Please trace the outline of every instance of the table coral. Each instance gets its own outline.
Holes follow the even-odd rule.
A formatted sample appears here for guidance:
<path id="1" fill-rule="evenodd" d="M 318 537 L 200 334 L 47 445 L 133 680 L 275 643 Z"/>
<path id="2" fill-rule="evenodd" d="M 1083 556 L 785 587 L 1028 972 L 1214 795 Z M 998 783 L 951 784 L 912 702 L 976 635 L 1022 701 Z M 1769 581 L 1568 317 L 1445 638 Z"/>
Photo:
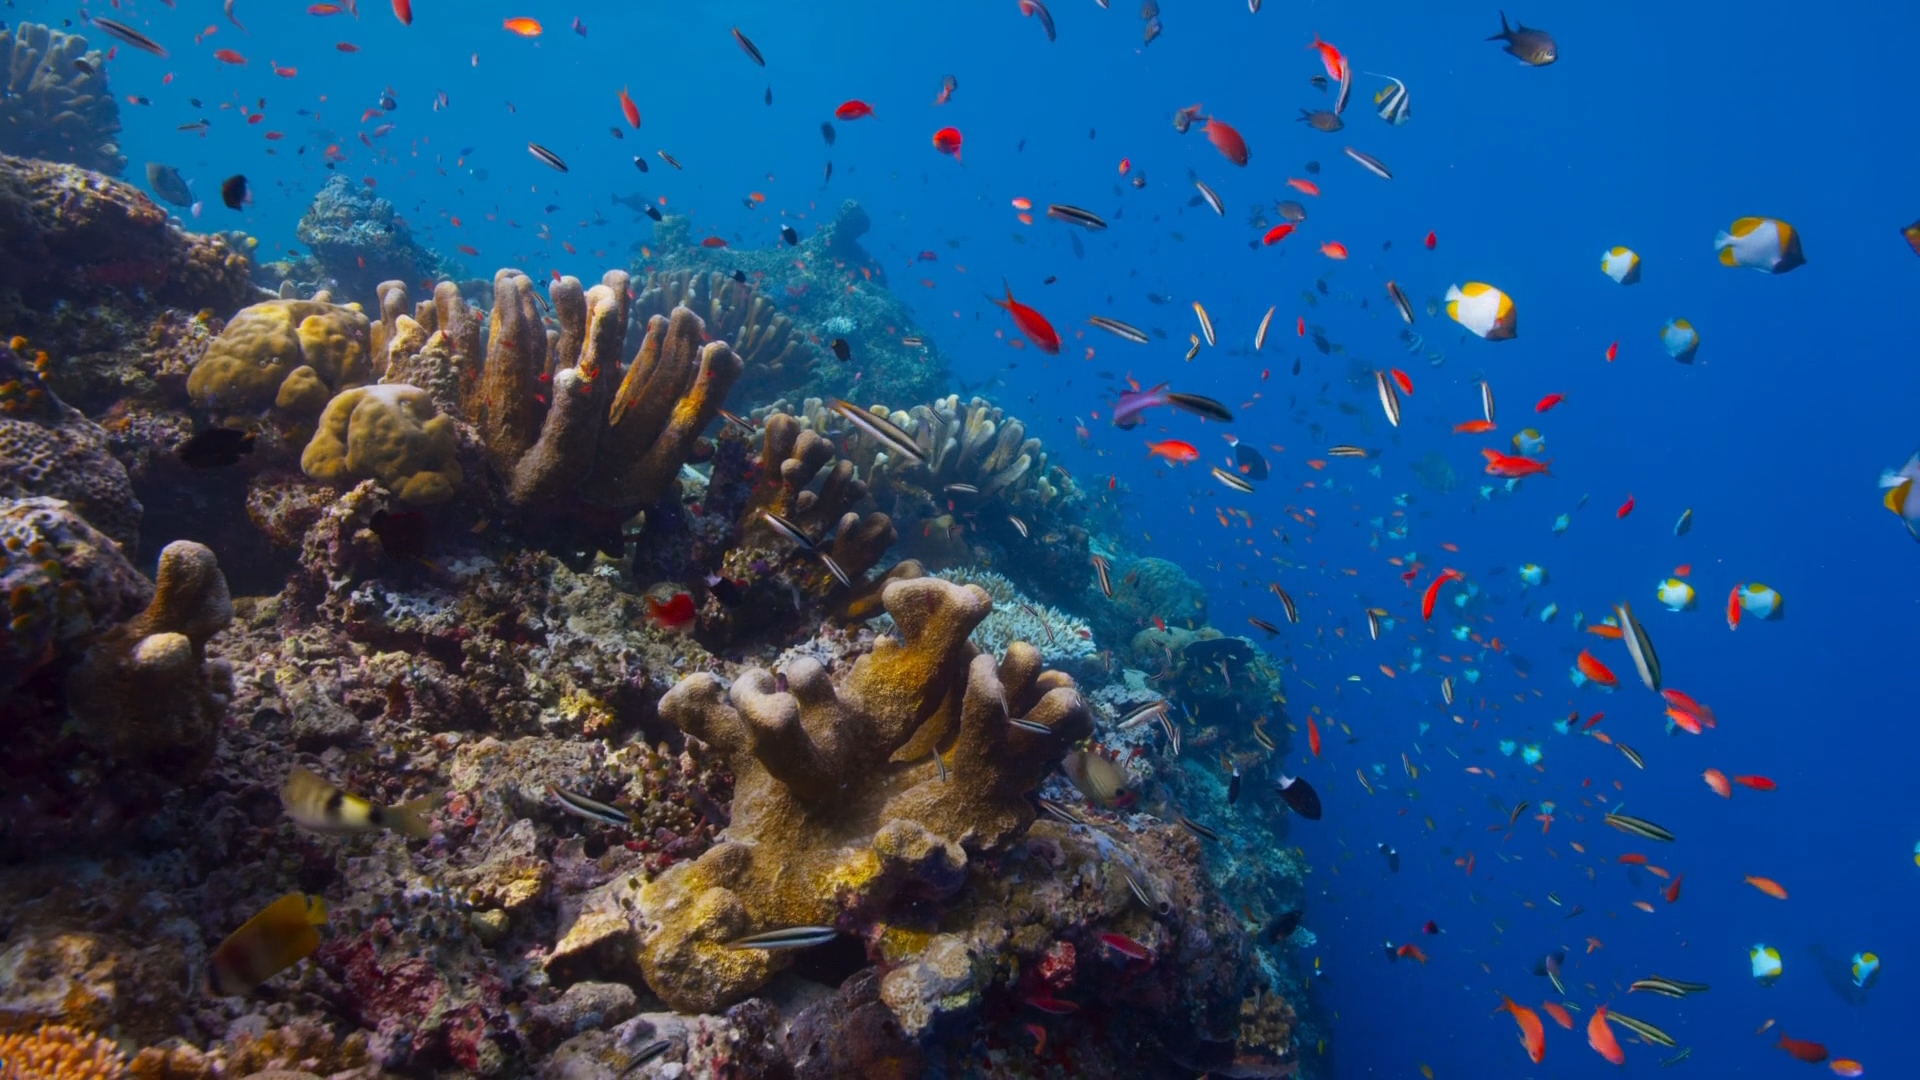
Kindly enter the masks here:
<path id="1" fill-rule="evenodd" d="M 736 775 L 732 823 L 718 844 L 695 862 L 673 867 L 641 890 L 639 903 L 649 926 L 641 958 L 649 986 L 675 1007 L 697 1011 L 714 1009 L 751 992 L 787 962 L 785 954 L 727 949 L 726 942 L 759 930 L 793 925 L 878 924 L 897 894 L 944 899 L 964 883 L 969 853 L 995 852 L 1031 823 L 1035 812 L 1026 797 L 1067 747 L 1091 731 L 1091 716 L 1069 678 L 1043 669 L 1034 649 L 1016 644 L 999 665 L 966 641 L 992 606 L 986 592 L 930 577 L 889 584 L 883 600 L 901 635 L 881 638 L 837 686 L 824 667 L 808 659 L 795 662 L 784 672 L 786 691 L 770 671 L 747 669 L 726 689 L 710 674 L 689 675 L 661 700 L 660 715 L 717 749 Z M 1046 735 L 1011 725 L 1015 717 L 1050 729 Z"/>
<path id="2" fill-rule="evenodd" d="M 191 541 L 175 541 L 161 552 L 152 602 L 140 614 L 102 635 L 68 681 L 67 694 L 75 732 L 87 743 L 118 758 L 150 762 L 175 775 L 196 774 L 212 755 L 225 691 L 223 673 L 205 659 L 206 642 L 231 622 L 233 610 L 226 583 L 211 549 Z"/>
<path id="3" fill-rule="evenodd" d="M 322 414 L 314 436 L 301 455 L 302 468 L 310 478 L 329 484 L 375 478 L 405 504 L 416 506 L 442 502 L 453 497 L 463 477 L 456 455 L 458 440 L 453 419 L 439 415 L 426 391 L 403 384 L 382 384 L 349 389 L 332 398 Z"/>
<path id="4" fill-rule="evenodd" d="M 87 38 L 33 23 L 21 23 L 11 28 L 0 27 L 0 58 L 6 59 L 6 81 L 0 85 L 0 151 L 25 157 L 64 162 L 118 176 L 127 163 L 115 140 L 121 128 L 117 102 L 107 85 L 107 63 L 99 50 L 90 49 Z"/>
<path id="5" fill-rule="evenodd" d="M 192 369 L 187 388 L 196 405 L 226 411 L 250 411 L 274 408 L 295 417 L 310 418 L 320 413 L 336 393 L 372 381 L 370 323 L 357 305 L 336 305 L 325 299 L 264 301 L 239 311 Z"/>

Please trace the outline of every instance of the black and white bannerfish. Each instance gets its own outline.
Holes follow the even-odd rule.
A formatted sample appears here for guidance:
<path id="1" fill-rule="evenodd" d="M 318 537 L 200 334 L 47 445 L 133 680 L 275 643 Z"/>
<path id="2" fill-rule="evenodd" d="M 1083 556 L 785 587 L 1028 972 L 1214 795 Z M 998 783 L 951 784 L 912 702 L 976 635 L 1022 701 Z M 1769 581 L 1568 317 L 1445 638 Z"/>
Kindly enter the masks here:
<path id="1" fill-rule="evenodd" d="M 314 832 L 334 834 L 355 834 L 385 828 L 408 837 L 425 838 L 432 834 L 429 816 L 438 796 L 432 794 L 395 806 L 382 806 L 344 791 L 303 767 L 295 766 L 280 791 L 283 806 L 296 825 Z"/>
<path id="2" fill-rule="evenodd" d="M 1263 481 L 1269 478 L 1270 468 L 1264 456 L 1256 449 L 1233 436 L 1229 435 L 1227 441 L 1234 451 L 1236 464 L 1241 475 L 1252 481 Z"/>
<path id="3" fill-rule="evenodd" d="M 1298 624 L 1300 620 L 1296 604 L 1289 594 L 1276 583 L 1270 586 L 1271 590 L 1281 602 L 1289 623 Z"/>
<path id="4" fill-rule="evenodd" d="M 864 433 L 881 443 L 888 451 L 922 464 L 928 460 L 928 454 L 918 446 L 912 434 L 895 424 L 889 417 L 864 409 L 844 400 L 835 398 L 829 407 Z"/>
<path id="5" fill-rule="evenodd" d="M 1224 204 L 1216 192 L 1202 180 L 1194 178 L 1193 182 L 1203 198 L 1217 215 L 1224 217 L 1225 212 Z"/>
<path id="6" fill-rule="evenodd" d="M 1131 342 L 1148 345 L 1150 339 L 1147 333 L 1127 323 L 1117 320 L 1097 315 L 1089 318 L 1090 324 Z"/>
<path id="7" fill-rule="evenodd" d="M 1110 566 L 1106 558 L 1098 554 L 1092 554 L 1090 561 L 1095 571 L 1101 591 L 1106 598 L 1111 599 L 1114 593 L 1110 575 Z"/>
<path id="8" fill-rule="evenodd" d="M 1256 352 L 1262 351 L 1273 316 L 1278 306 L 1270 306 L 1261 321 L 1257 330 L 1254 344 Z"/>
<path id="9" fill-rule="evenodd" d="M 1384 371 L 1376 371 L 1375 374 L 1378 393 L 1382 407 L 1391 425 L 1397 428 L 1401 421 L 1401 407 L 1397 390 L 1389 374 Z"/>
<path id="10" fill-rule="evenodd" d="M 1482 380 L 1479 385 L 1480 392 L 1483 409 L 1483 416 L 1486 422 L 1490 424 L 1495 422 L 1495 399 L 1489 382 Z"/>
<path id="11" fill-rule="evenodd" d="M 1351 147 L 1347 147 L 1343 149 L 1347 156 L 1366 169 L 1382 179 L 1389 180 L 1393 178 L 1391 172 L 1386 165 L 1377 158 Z"/>
<path id="12" fill-rule="evenodd" d="M 832 927 L 810 926 L 802 926 L 774 930 L 739 938 L 727 943 L 726 947 L 733 950 L 752 949 L 767 951 L 778 951 L 808 948 L 827 943 L 839 936 L 839 931 Z"/>
<path id="13" fill-rule="evenodd" d="M 1285 803 L 1297 814 L 1307 820 L 1321 820 L 1323 811 L 1320 798 L 1312 786 L 1301 777 L 1289 776 L 1280 771 L 1275 780 L 1275 789 Z"/>
<path id="14" fill-rule="evenodd" d="M 1394 85 L 1382 89 L 1375 95 L 1374 100 L 1378 115 L 1388 123 L 1397 126 L 1405 124 L 1410 118 L 1410 95 L 1405 83 L 1393 76 L 1368 72 L 1368 74 L 1387 79 Z"/>
<path id="15" fill-rule="evenodd" d="M 564 173 L 569 172 L 569 168 L 565 161 L 552 151 L 537 143 L 529 141 L 527 145 L 529 153 L 544 164 L 557 171 Z"/>
<path id="16" fill-rule="evenodd" d="M 1249 494 L 1253 493 L 1254 489 L 1253 485 L 1244 478 L 1235 473 L 1214 465 L 1211 469 L 1212 476 L 1223 485 L 1238 492 Z"/>
<path id="17" fill-rule="evenodd" d="M 1662 689 L 1661 666 L 1651 641 L 1644 628 L 1632 612 L 1629 604 L 1624 602 L 1614 608 L 1617 620 L 1623 632 L 1622 636 L 1640 678 L 1648 689 L 1657 693 Z"/>
<path id="18" fill-rule="evenodd" d="M 546 792 L 564 812 L 587 820 L 632 830 L 636 824 L 633 816 L 616 807 L 549 784 Z"/>
<path id="19" fill-rule="evenodd" d="M 1106 221 L 1094 213 L 1081 208 L 1066 204 L 1049 204 L 1046 212 L 1048 217 L 1084 227 L 1091 230 L 1103 230 L 1107 228 Z"/>
<path id="20" fill-rule="evenodd" d="M 1412 306 L 1404 291 L 1400 289 L 1395 281 L 1389 280 L 1386 287 L 1389 296 L 1402 320 L 1409 325 L 1414 324 L 1415 318 Z"/>
<path id="21" fill-rule="evenodd" d="M 1210 317 L 1201 302 L 1196 300 L 1191 304 L 1198 319 L 1205 340 L 1208 347 L 1214 347 L 1216 343 L 1215 331 Z"/>
<path id="22" fill-rule="evenodd" d="M 762 509 L 761 514 L 763 519 L 780 535 L 804 551 L 810 553 L 815 550 L 815 544 L 797 524 L 769 510 Z"/>

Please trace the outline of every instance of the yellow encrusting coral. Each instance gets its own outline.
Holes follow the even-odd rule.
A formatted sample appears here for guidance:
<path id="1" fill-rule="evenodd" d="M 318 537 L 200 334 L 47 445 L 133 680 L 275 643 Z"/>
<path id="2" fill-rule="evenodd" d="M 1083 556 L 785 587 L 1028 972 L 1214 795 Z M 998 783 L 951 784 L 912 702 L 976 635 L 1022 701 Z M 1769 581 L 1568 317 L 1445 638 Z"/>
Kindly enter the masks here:
<path id="1" fill-rule="evenodd" d="M 1000 664 L 968 643 L 968 635 L 992 607 L 984 591 L 928 577 L 889 583 L 882 597 L 900 636 L 883 636 L 837 685 L 820 663 L 804 658 L 787 667 L 785 691 L 772 672 L 749 668 L 726 689 L 712 674 L 689 675 L 661 700 L 660 714 L 720 752 L 736 777 L 731 824 L 717 844 L 694 862 L 676 865 L 641 890 L 639 907 L 647 922 L 640 962 L 650 987 L 678 1010 L 715 1011 L 755 990 L 786 962 L 784 953 L 729 949 L 727 942 L 766 929 L 804 925 L 885 928 L 890 900 L 904 892 L 920 898 L 948 898 L 965 884 L 968 853 L 998 852 L 1034 820 L 1028 796 L 1067 747 L 1092 732 L 1091 714 L 1068 676 L 1043 669 L 1037 651 L 1016 642 Z"/>
<path id="2" fill-rule="evenodd" d="M 224 410 L 251 410 L 271 407 L 309 417 L 320 410 L 334 393 L 372 381 L 370 322 L 357 305 L 335 305 L 322 297 L 311 300 L 269 300 L 240 310 L 188 375 L 188 392 L 198 406 Z"/>
<path id="3" fill-rule="evenodd" d="M 439 414 L 428 392 L 405 384 L 381 384 L 350 389 L 334 397 L 326 406 L 315 434 L 303 452 L 300 465 L 309 477 L 322 482 L 348 484 L 363 479 L 376 479 L 404 502 L 416 506 L 446 501 L 454 495 L 463 475 L 457 459 L 458 437 L 453 419 Z"/>

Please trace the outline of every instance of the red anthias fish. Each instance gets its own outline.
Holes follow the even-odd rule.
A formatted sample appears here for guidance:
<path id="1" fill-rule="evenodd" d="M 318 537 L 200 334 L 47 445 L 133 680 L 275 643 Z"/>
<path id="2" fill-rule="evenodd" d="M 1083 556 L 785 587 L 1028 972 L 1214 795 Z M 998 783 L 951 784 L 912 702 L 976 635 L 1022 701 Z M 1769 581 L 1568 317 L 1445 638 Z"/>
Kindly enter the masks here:
<path id="1" fill-rule="evenodd" d="M 1247 166 L 1249 158 L 1249 152 L 1244 139 L 1236 129 L 1214 118 L 1209 118 L 1204 129 L 1205 134 L 1221 154 L 1238 166 Z"/>
<path id="2" fill-rule="evenodd" d="M 1015 300 L 1011 292 L 1010 286 L 1003 282 L 1006 289 L 1006 300 L 989 297 L 991 302 L 1007 311 L 1012 317 L 1017 327 L 1038 349 L 1050 355 L 1059 354 L 1062 339 L 1049 321 L 1037 311 Z"/>
<path id="3" fill-rule="evenodd" d="M 672 631 L 685 631 L 691 629 L 696 615 L 696 608 L 691 594 L 677 593 L 664 603 L 650 596 L 646 600 L 650 618 L 664 629 Z"/>
<path id="4" fill-rule="evenodd" d="M 1490 448 L 1484 448 L 1482 452 L 1487 462 L 1485 472 L 1490 475 L 1508 478 L 1516 478 L 1539 474 L 1551 475 L 1549 471 L 1551 460 L 1541 461 L 1518 455 L 1508 455 Z"/>

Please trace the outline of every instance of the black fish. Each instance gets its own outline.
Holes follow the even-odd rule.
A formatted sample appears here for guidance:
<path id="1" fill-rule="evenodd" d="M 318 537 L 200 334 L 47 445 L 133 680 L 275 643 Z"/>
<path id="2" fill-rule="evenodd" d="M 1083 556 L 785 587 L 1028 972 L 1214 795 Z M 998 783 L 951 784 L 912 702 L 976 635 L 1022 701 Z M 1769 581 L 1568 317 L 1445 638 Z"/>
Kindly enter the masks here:
<path id="1" fill-rule="evenodd" d="M 732 280 L 737 283 L 747 283 L 747 278 L 743 271 L 736 269 L 732 275 Z"/>
<path id="2" fill-rule="evenodd" d="M 830 122 L 822 122 L 820 128 L 821 133 L 826 145 L 831 146 L 835 143 L 836 133 L 834 127 Z"/>
<path id="3" fill-rule="evenodd" d="M 1300 909 L 1281 913 L 1267 926 L 1264 936 L 1269 942 L 1279 942 L 1291 936 L 1299 926 L 1304 914 Z"/>
<path id="4" fill-rule="evenodd" d="M 1268 463 L 1257 449 L 1236 439 L 1232 443 L 1240 475 L 1251 481 L 1263 481 L 1269 478 L 1270 471 Z"/>
<path id="5" fill-rule="evenodd" d="M 663 216 L 660 210 L 655 206 L 650 204 L 646 206 L 645 211 L 648 217 L 657 222 L 663 220 Z"/>
<path id="6" fill-rule="evenodd" d="M 241 210 L 249 200 L 248 182 L 245 176 L 237 174 L 226 179 L 221 186 L 221 196 L 224 205 L 233 210 Z"/>
<path id="7" fill-rule="evenodd" d="M 428 532 L 426 515 L 418 511 L 377 511 L 371 518 L 369 526 L 379 539 L 386 554 L 403 559 L 420 559 L 425 552 Z"/>
<path id="8" fill-rule="evenodd" d="M 771 86 L 767 86 L 765 93 L 765 103 L 767 106 L 771 106 L 773 102 L 771 90 Z"/>
<path id="9" fill-rule="evenodd" d="M 1377 845 L 1377 850 L 1385 856 L 1391 873 L 1397 873 L 1399 869 L 1399 855 L 1398 850 L 1387 844 L 1382 842 Z"/>
<path id="10" fill-rule="evenodd" d="M 1322 816 L 1322 805 L 1317 793 L 1303 778 L 1286 776 L 1283 772 L 1276 781 L 1276 791 L 1295 813 L 1307 820 L 1320 820 Z"/>
<path id="11" fill-rule="evenodd" d="M 1547 66 L 1557 61 L 1557 44 L 1551 35 L 1545 31 L 1529 28 L 1522 24 L 1509 25 L 1503 10 L 1500 14 L 1502 28 L 1500 33 L 1491 36 L 1486 40 L 1505 42 L 1504 50 L 1526 64 L 1533 66 Z"/>
<path id="12" fill-rule="evenodd" d="M 1232 806 L 1236 801 L 1240 791 L 1241 775 L 1238 769 L 1235 765 L 1232 770 L 1227 791 L 1227 803 Z"/>
<path id="13" fill-rule="evenodd" d="M 1318 174 L 1320 171 L 1320 164 L 1316 159 L 1305 163 L 1305 170 L 1310 174 Z"/>
<path id="14" fill-rule="evenodd" d="M 237 464 L 241 456 L 253 453 L 255 437 L 254 432 L 222 427 L 215 427 L 196 434 L 180 446 L 177 452 L 183 463 L 192 468 L 216 468 Z"/>
<path id="15" fill-rule="evenodd" d="M 632 160 L 634 164 L 640 172 L 645 173 L 649 172 L 649 167 L 643 156 L 635 155 Z"/>
<path id="16" fill-rule="evenodd" d="M 1049 275 L 1043 282 L 1044 285 L 1050 285 L 1056 283 L 1058 279 L 1056 275 Z"/>
<path id="17" fill-rule="evenodd" d="M 793 247 L 799 243 L 799 235 L 795 229 L 789 225 L 783 225 L 780 230 L 780 234 L 784 242 Z"/>
<path id="18" fill-rule="evenodd" d="M 397 109 L 397 101 L 391 87 L 387 87 L 380 96 L 379 101 L 379 105 L 382 110 L 389 112 L 393 111 Z"/>
<path id="19" fill-rule="evenodd" d="M 847 341 L 843 338 L 834 338 L 829 347 L 837 359 L 843 362 L 850 360 L 851 350 Z"/>
<path id="20" fill-rule="evenodd" d="M 1301 361 L 1297 357 L 1292 366 L 1292 374 L 1296 376 L 1300 374 L 1301 368 Z"/>
<path id="21" fill-rule="evenodd" d="M 736 605 L 744 598 L 744 593 L 739 583 L 720 575 L 709 575 L 705 581 L 710 593 L 722 604 L 729 607 Z"/>

